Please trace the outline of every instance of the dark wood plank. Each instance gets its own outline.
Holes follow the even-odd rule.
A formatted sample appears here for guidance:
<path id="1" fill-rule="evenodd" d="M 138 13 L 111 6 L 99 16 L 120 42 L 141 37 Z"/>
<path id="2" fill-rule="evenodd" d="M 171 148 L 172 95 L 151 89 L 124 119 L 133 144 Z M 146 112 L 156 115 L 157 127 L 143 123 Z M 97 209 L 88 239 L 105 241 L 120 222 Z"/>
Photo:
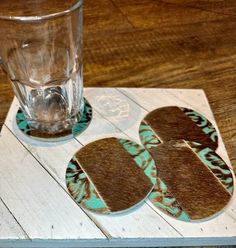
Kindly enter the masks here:
<path id="1" fill-rule="evenodd" d="M 235 76 L 236 37 L 232 34 L 235 34 L 236 22 L 231 18 L 226 17 L 224 21 L 215 21 L 199 24 L 181 25 L 175 26 L 174 31 L 172 27 L 160 28 L 157 30 L 148 30 L 119 33 L 111 35 L 107 33 L 86 36 L 85 45 L 85 84 L 104 86 L 114 85 L 119 86 L 160 86 L 164 87 L 168 84 L 179 84 L 185 80 L 195 80 L 201 86 L 201 78 L 211 77 L 215 80 L 226 77 Z"/>
<path id="2" fill-rule="evenodd" d="M 165 2 L 172 3 L 176 4 L 181 5 L 187 6 L 200 9 L 201 10 L 210 11 L 216 13 L 228 15 L 236 15 L 235 11 L 236 5 L 236 1 L 234 0 L 215 0 L 211 1 L 205 0 L 165 0 Z"/>
<path id="3" fill-rule="evenodd" d="M 167 0 L 163 1 L 147 0 L 136 1 L 132 0 L 100 0 L 96 1 L 89 0 L 85 2 L 84 18 L 85 28 L 84 43 L 84 62 L 85 86 L 103 86 L 185 88 L 201 88 L 205 90 L 217 121 L 232 163 L 236 171 L 236 2 L 232 0 L 227 1 L 221 0 L 212 1 L 208 0 L 203 1 L 191 0 Z M 6 79 L 0 70 L 0 119 L 3 123 L 12 95 L 10 88 L 6 83 Z"/>
<path id="4" fill-rule="evenodd" d="M 85 44 L 85 85 L 90 86 L 160 87 L 187 88 L 201 88 L 205 90 L 214 113 L 227 148 L 231 161 L 236 170 L 236 140 L 235 136 L 236 116 L 236 66 L 236 18 L 229 11 L 236 13 L 236 8 L 234 2 L 225 4 L 220 1 L 214 5 L 211 1 L 203 1 L 203 6 L 198 2 L 190 1 L 191 6 L 184 7 L 184 1 L 176 7 L 176 1 L 167 4 L 159 1 L 132 1 L 116 0 L 116 4 L 136 29 L 131 32 L 125 31 L 112 35 L 104 33 L 93 35 L 88 35 Z M 215 7 L 217 13 L 213 13 Z"/>
<path id="5" fill-rule="evenodd" d="M 121 11 L 109 0 L 96 0 L 98 1 L 90 0 L 86 0 L 84 6 L 84 26 L 85 40 L 86 38 L 86 34 L 89 33 L 93 33 L 109 31 L 111 33 L 117 32 L 121 30 L 132 30 L 132 24 L 129 23 L 128 19 L 124 17 Z"/>
<path id="6" fill-rule="evenodd" d="M 155 29 L 161 27 L 172 26 L 174 31 L 174 26 L 179 25 L 183 25 L 191 23 L 197 23 L 215 20 L 221 20 L 225 16 L 203 8 L 195 7 L 194 2 L 189 5 L 183 3 L 183 0 L 178 3 L 178 1 L 161 1 L 149 0 L 135 1 L 117 0 L 113 0 L 123 13 L 134 26 L 139 29 L 144 29 L 151 28 Z M 199 6 L 199 2 L 195 5 Z"/>

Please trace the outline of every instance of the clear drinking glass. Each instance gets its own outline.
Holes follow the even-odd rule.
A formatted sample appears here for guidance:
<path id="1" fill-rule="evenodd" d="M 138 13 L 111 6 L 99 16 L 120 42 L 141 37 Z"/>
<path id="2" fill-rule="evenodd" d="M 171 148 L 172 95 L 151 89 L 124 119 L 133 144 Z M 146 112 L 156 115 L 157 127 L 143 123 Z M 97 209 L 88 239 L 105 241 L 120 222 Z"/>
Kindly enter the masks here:
<path id="1" fill-rule="evenodd" d="M 53 134 L 62 132 L 71 128 L 78 120 L 83 112 L 84 103 L 83 100 L 83 78 L 82 43 L 82 25 L 83 17 L 82 8 L 83 0 L 73 0 L 64 1 L 58 0 L 52 0 L 48 1 L 42 0 L 0 0 L 0 56 L 2 60 L 4 69 L 7 73 L 11 81 L 14 92 L 19 101 L 30 127 L 43 133 Z"/>

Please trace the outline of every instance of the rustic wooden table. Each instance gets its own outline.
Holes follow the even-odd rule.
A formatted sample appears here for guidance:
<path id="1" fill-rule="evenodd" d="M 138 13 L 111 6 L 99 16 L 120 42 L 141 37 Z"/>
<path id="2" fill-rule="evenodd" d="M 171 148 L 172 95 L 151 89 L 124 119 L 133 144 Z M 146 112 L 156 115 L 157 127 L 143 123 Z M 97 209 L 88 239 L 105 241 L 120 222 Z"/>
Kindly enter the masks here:
<path id="1" fill-rule="evenodd" d="M 233 167 L 236 172 L 236 46 L 236 1 L 232 0 L 203 1 L 167 0 L 160 1 L 156 0 L 141 0 L 137 1 L 127 0 L 86 0 L 84 8 L 84 20 L 85 24 L 84 39 L 84 75 L 85 87 L 143 87 L 166 88 L 185 88 L 204 89 L 212 109 L 225 144 Z M 0 127 L 3 123 L 13 98 L 11 88 L 4 73 L 0 69 Z M 98 237 L 102 236 L 98 232 Z"/>
<path id="2" fill-rule="evenodd" d="M 236 171 L 236 0 L 219 0 L 215 1 L 207 0 L 202 1 L 192 0 L 141 0 L 137 1 L 131 0 L 85 0 L 84 17 L 85 30 L 84 39 L 84 71 L 85 86 L 89 87 L 93 86 L 126 87 L 191 88 L 204 88 L 216 118 L 233 166 Z M 1 70 L 0 75 L 0 124 L 2 124 L 12 99 L 12 92 L 5 76 Z"/>
<path id="3" fill-rule="evenodd" d="M 219 0 L 215 1 L 207 0 L 202 1 L 190 0 L 144 0 L 140 1 L 128 0 L 85 0 L 84 21 L 85 26 L 84 43 L 84 71 L 85 87 L 99 87 L 103 86 L 118 87 L 192 88 L 200 88 L 205 90 L 214 113 L 235 171 L 236 169 L 236 37 L 236 0 Z M 4 74 L 0 70 L 0 124 L 3 122 L 12 100 L 12 91 Z"/>

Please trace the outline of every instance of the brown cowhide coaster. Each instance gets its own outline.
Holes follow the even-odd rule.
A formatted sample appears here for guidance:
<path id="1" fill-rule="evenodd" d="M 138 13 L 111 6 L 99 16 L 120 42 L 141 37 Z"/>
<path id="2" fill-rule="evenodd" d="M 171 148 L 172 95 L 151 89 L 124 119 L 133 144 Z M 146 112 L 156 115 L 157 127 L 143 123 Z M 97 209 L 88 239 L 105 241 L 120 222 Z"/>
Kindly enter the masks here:
<path id="1" fill-rule="evenodd" d="M 128 140 L 113 138 L 106 138 L 90 143 L 77 152 L 68 165 L 66 176 L 67 187 L 75 201 L 85 208 L 102 213 L 109 213 L 122 211 L 132 207 L 144 200 L 152 190 L 156 182 L 156 168 L 153 160 L 148 152 L 141 146 L 134 142 Z"/>
<path id="2" fill-rule="evenodd" d="M 217 133 L 215 129 L 211 123 L 203 116 L 197 112 L 193 110 L 180 107 L 172 106 L 170 107 L 165 107 L 156 109 L 147 115 L 142 122 L 141 127 L 146 127 L 142 130 L 152 129 L 158 139 L 162 142 L 173 140 L 179 140 L 183 139 L 185 140 L 198 142 L 207 147 L 209 147 L 213 150 L 216 150 L 218 143 L 218 138 Z M 140 133 L 141 139 L 142 137 Z"/>
<path id="3" fill-rule="evenodd" d="M 152 146 L 149 150 L 156 164 L 158 173 L 157 184 L 149 197 L 149 198 L 154 204 L 156 206 L 166 213 L 178 219 L 188 221 L 194 221 L 207 218 L 216 214 L 226 206 L 232 196 L 233 190 L 233 177 L 231 171 L 225 163 L 213 150 L 208 147 L 205 147 L 195 142 L 189 142 L 183 140 L 179 141 L 173 141 L 165 142 L 156 146 Z"/>

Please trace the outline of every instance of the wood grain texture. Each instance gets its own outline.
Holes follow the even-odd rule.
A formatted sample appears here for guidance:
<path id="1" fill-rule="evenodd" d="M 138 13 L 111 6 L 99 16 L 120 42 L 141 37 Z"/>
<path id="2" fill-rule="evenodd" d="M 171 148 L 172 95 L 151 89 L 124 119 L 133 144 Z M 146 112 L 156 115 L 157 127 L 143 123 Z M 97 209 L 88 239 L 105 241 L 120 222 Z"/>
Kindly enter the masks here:
<path id="1" fill-rule="evenodd" d="M 214 1 L 208 0 L 203 1 L 169 0 L 156 1 L 152 0 L 142 0 L 138 1 L 130 0 L 100 0 L 96 1 L 86 0 L 84 11 L 84 28 L 85 32 L 84 41 L 85 54 L 84 58 L 85 86 L 120 86 L 143 87 L 204 88 L 214 113 L 235 170 L 236 170 L 236 85 L 236 4 L 234 0 L 225 1 L 221 0 Z M 5 74 L 0 70 L 0 123 L 3 123 L 12 98 L 10 87 L 6 82 Z"/>
<path id="2" fill-rule="evenodd" d="M 68 238 L 77 239 L 87 239 L 95 237 L 98 239 L 106 239 L 106 237 L 91 219 L 88 218 L 81 209 L 79 209 L 72 199 L 68 195 L 28 151 L 16 138 L 6 126 L 3 126 L 0 147 L 0 162 L 1 166 L 0 195 L 3 200 L 27 234 L 29 239 L 49 239 L 56 238 L 60 239 L 62 235 L 66 234 Z M 7 151 L 3 147 L 10 147 Z M 69 215 L 73 212 L 73 216 Z"/>
<path id="3" fill-rule="evenodd" d="M 14 217 L 9 211 L 9 210 L 3 201 L 0 198 L 0 241 L 7 238 L 10 239 L 10 238 L 17 239 L 24 239 L 28 238 L 26 233 L 25 232 L 17 222 Z"/>

